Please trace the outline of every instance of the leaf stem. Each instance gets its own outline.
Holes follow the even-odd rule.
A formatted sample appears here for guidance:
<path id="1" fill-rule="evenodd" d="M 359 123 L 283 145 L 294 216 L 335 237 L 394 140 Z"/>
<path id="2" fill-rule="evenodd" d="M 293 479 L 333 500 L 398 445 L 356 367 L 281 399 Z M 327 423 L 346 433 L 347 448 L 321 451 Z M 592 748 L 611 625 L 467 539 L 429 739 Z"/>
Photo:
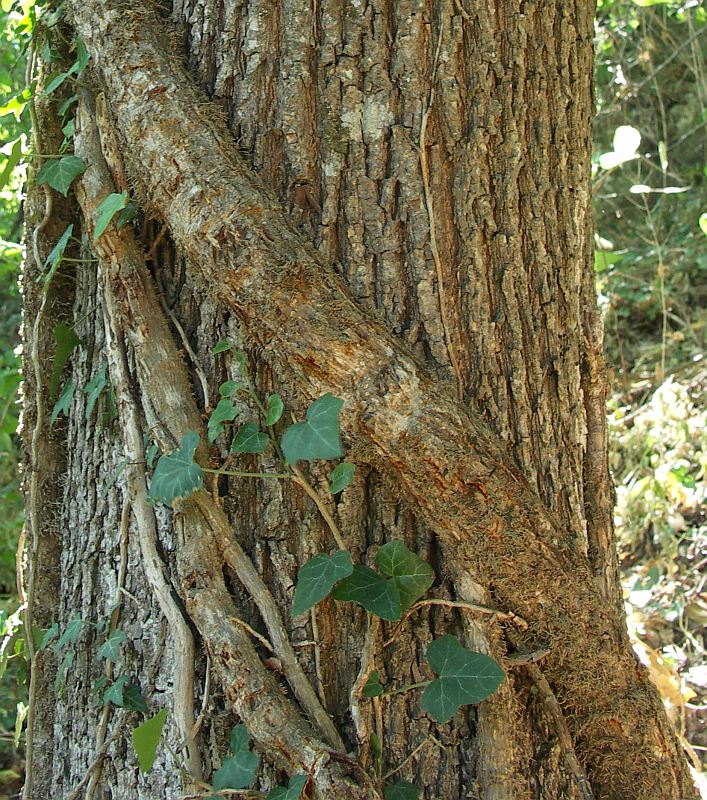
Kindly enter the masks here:
<path id="1" fill-rule="evenodd" d="M 432 681 L 417 682 L 419 683 L 408 684 L 402 687 L 384 692 L 377 696 L 382 699 L 383 698 L 402 693 L 418 688 L 427 687 Z"/>
<path id="2" fill-rule="evenodd" d="M 264 478 L 295 479 L 293 475 L 288 473 L 267 473 L 255 472 L 233 471 L 218 469 L 202 468 L 204 472 L 211 474 L 224 475 L 235 477 Z"/>

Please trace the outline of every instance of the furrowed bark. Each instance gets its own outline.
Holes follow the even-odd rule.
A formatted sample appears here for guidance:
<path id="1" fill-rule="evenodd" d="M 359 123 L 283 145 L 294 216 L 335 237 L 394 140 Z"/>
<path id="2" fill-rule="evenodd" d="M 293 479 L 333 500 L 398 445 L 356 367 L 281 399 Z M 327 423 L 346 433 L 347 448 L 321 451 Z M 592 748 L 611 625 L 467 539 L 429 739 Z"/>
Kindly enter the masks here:
<path id="1" fill-rule="evenodd" d="M 298 700 L 323 732 L 314 732 L 299 715 L 295 706 L 284 697 L 274 676 L 265 669 L 247 633 L 229 618 L 236 612 L 223 577 L 223 551 L 237 546 L 225 515 L 206 492 L 200 492 L 175 514 L 180 541 L 177 559 L 180 595 L 209 652 L 227 699 L 246 724 L 251 735 L 279 766 L 291 773 L 309 772 L 318 798 L 374 800 L 378 795 L 370 780 L 356 763 L 321 740 L 322 734 L 330 739 L 333 746 L 341 748 L 341 740 L 298 663 L 289 642 L 278 641 L 289 681 Z M 173 341 L 145 267 L 143 253 L 128 228 L 119 233 L 111 226 L 94 246 L 100 260 L 100 281 L 111 340 L 111 375 L 116 391 L 130 472 L 130 490 L 141 538 L 145 536 L 155 555 L 150 568 L 159 578 L 162 568 L 156 555 L 154 513 L 148 506 L 144 472 L 144 448 L 125 358 L 117 341 L 124 331 L 133 348 L 140 394 L 159 415 L 150 428 L 167 451 L 189 430 L 203 431 L 198 409 L 191 395 L 188 374 Z M 94 228 L 99 203 L 114 189 L 101 152 L 97 131 L 82 101 L 75 148 L 88 165 L 77 194 L 90 230 Z M 170 620 L 176 636 L 183 620 Z"/>
<path id="2" fill-rule="evenodd" d="M 151 12 L 111 2 L 73 3 L 73 18 L 101 76 L 129 157 L 128 170 L 153 210 L 166 221 L 176 242 L 190 258 L 191 281 L 234 310 L 248 335 L 291 392 L 308 401 L 329 390 L 347 400 L 343 414 L 347 436 L 362 442 L 371 461 L 397 478 L 409 500 L 445 544 L 460 579 L 466 575 L 488 590 L 496 603 L 532 622 L 526 645 L 550 645 L 542 668 L 564 711 L 579 756 L 599 797 L 615 800 L 632 797 L 648 800 L 697 797 L 685 763 L 657 693 L 637 661 L 613 611 L 599 595 L 589 563 L 576 544 L 582 532 L 563 530 L 487 428 L 440 387 L 377 321 L 356 306 L 338 275 L 284 219 L 280 206 L 241 161 L 217 110 L 197 91 L 167 44 Z"/>

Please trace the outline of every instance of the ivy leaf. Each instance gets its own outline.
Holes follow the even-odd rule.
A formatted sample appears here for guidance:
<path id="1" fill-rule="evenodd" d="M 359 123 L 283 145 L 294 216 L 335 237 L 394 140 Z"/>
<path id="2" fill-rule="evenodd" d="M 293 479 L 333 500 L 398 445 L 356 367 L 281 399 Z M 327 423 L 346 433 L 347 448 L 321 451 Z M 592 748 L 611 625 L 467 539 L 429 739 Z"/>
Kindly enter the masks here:
<path id="1" fill-rule="evenodd" d="M 49 159 L 40 169 L 37 176 L 37 185 L 47 184 L 59 192 L 66 197 L 73 180 L 80 175 L 86 170 L 86 165 L 84 161 L 75 156 L 71 155 L 58 159 Z"/>
<path id="2" fill-rule="evenodd" d="M 209 418 L 207 429 L 208 442 L 213 443 L 224 430 L 224 422 L 233 420 L 237 414 L 237 410 L 228 398 L 224 397 L 219 402 Z"/>
<path id="3" fill-rule="evenodd" d="M 380 737 L 372 730 L 369 736 L 369 742 L 374 759 L 378 761 L 382 758 L 383 750 L 382 743 Z"/>
<path id="4" fill-rule="evenodd" d="M 59 634 L 59 628 L 58 623 L 54 622 L 44 633 L 37 650 L 40 651 L 46 648 Z"/>
<path id="5" fill-rule="evenodd" d="M 117 629 L 112 631 L 108 638 L 99 649 L 98 652 L 99 657 L 105 658 L 115 662 L 120 654 L 120 647 L 127 637 L 123 631 Z"/>
<path id="6" fill-rule="evenodd" d="M 69 379 L 66 384 L 60 396 L 53 407 L 50 422 L 53 425 L 56 420 L 61 413 L 68 417 L 71 403 L 73 398 L 74 388 L 73 380 Z"/>
<path id="7" fill-rule="evenodd" d="M 56 395 L 63 370 L 67 363 L 75 347 L 82 343 L 72 328 L 63 323 L 59 323 L 54 329 L 54 335 L 56 342 L 56 346 L 53 369 L 49 384 L 49 393 L 51 399 Z"/>
<path id="8" fill-rule="evenodd" d="M 221 384 L 219 388 L 219 392 L 222 397 L 226 398 L 230 398 L 240 387 L 239 382 L 230 380 Z"/>
<path id="9" fill-rule="evenodd" d="M 327 393 L 313 403 L 307 411 L 307 421 L 289 427 L 282 436 L 281 445 L 287 462 L 293 464 L 300 460 L 332 459 L 343 456 L 343 450 L 340 438 L 339 413 L 344 401 Z"/>
<path id="10" fill-rule="evenodd" d="M 369 698 L 376 697 L 383 693 L 384 689 L 379 680 L 379 674 L 377 671 L 373 671 L 369 676 L 363 688 L 363 695 Z"/>
<path id="11" fill-rule="evenodd" d="M 64 686 L 66 675 L 69 669 L 72 665 L 75 657 L 75 652 L 71 650 L 66 653 L 66 654 L 58 667 L 54 683 L 54 690 L 58 693 L 62 691 Z"/>
<path id="12" fill-rule="evenodd" d="M 339 550 L 331 555 L 321 554 L 316 555 L 301 567 L 298 573 L 293 602 L 292 617 L 297 617 L 304 613 L 329 594 L 336 583 L 352 574 L 353 568 L 350 552 L 343 550 Z"/>
<path id="13" fill-rule="evenodd" d="M 73 74 L 70 69 L 69 71 L 58 73 L 48 76 L 49 80 L 45 85 L 44 92 L 47 96 L 54 92 L 65 80 Z"/>
<path id="14" fill-rule="evenodd" d="M 224 340 L 220 340 L 212 349 L 212 354 L 218 354 L 229 351 L 232 347 L 232 344 Z"/>
<path id="15" fill-rule="evenodd" d="M 383 619 L 390 620 L 400 620 L 401 612 L 400 594 L 394 583 L 381 576 L 365 565 L 355 565 L 351 576 L 341 581 L 331 594 L 334 599 L 342 601 L 354 601 L 371 613 Z"/>
<path id="16" fill-rule="evenodd" d="M 345 462 L 341 463 L 332 471 L 330 489 L 330 494 L 337 494 L 347 487 L 352 481 L 355 469 L 355 465 Z"/>
<path id="17" fill-rule="evenodd" d="M 194 462 L 194 455 L 199 443 L 199 434 L 189 430 L 182 439 L 178 450 L 170 454 L 161 456 L 157 463 L 151 482 L 149 496 L 153 502 L 161 502 L 173 507 L 174 502 L 185 498 L 202 488 L 203 484 L 204 474 L 200 466 Z"/>
<path id="18" fill-rule="evenodd" d="M 72 105 L 78 101 L 78 95 L 72 95 L 59 106 L 58 112 L 62 117 L 68 112 Z"/>
<path id="19" fill-rule="evenodd" d="M 53 646 L 53 650 L 58 653 L 65 645 L 75 643 L 80 636 L 83 629 L 84 623 L 81 617 L 77 615 L 70 620 L 59 639 Z"/>
<path id="20" fill-rule="evenodd" d="M 134 219 L 137 215 L 138 207 L 135 200 L 129 200 L 124 208 L 120 212 L 116 220 L 116 228 L 119 230 L 126 224 Z"/>
<path id="21" fill-rule="evenodd" d="M 382 546 L 376 555 L 376 562 L 382 573 L 392 578 L 400 594 L 401 609 L 403 613 L 429 589 L 434 580 L 434 571 L 430 565 L 414 553 L 409 550 L 402 541 L 394 540 Z"/>
<path id="22" fill-rule="evenodd" d="M 306 785 L 308 780 L 308 775 L 300 775 L 290 776 L 288 788 L 280 787 L 274 788 L 267 796 L 267 800 L 299 800 Z"/>
<path id="23" fill-rule="evenodd" d="M 88 63 L 90 56 L 86 49 L 81 37 L 77 36 L 76 41 L 76 48 L 77 58 L 75 63 L 77 75 L 81 73 Z"/>
<path id="24" fill-rule="evenodd" d="M 119 676 L 103 694 L 103 700 L 104 704 L 112 703 L 119 707 L 124 707 L 124 690 L 128 680 L 128 676 Z"/>
<path id="25" fill-rule="evenodd" d="M 231 447 L 231 453 L 260 453 L 264 451 L 269 441 L 267 434 L 260 432 L 259 427 L 255 422 L 248 422 L 240 427 Z"/>
<path id="26" fill-rule="evenodd" d="M 73 231 L 73 223 L 68 226 L 47 257 L 44 266 L 51 266 L 44 278 L 44 285 L 47 286 L 52 279 L 62 260 L 64 252 Z"/>
<path id="27" fill-rule="evenodd" d="M 103 366 L 90 382 L 85 385 L 84 392 L 87 396 L 86 409 L 85 415 L 87 420 L 89 420 L 93 412 L 96 403 L 103 391 L 107 388 L 108 382 L 105 365 Z"/>
<path id="28" fill-rule="evenodd" d="M 383 792 L 384 800 L 419 800 L 419 790 L 412 784 L 406 781 L 401 781 L 385 786 Z"/>
<path id="29" fill-rule="evenodd" d="M 101 202 L 97 208 L 98 216 L 94 230 L 93 241 L 96 242 L 105 231 L 108 226 L 115 215 L 117 213 L 126 207 L 128 200 L 128 193 L 127 190 L 119 194 L 115 193 L 110 194 Z"/>
<path id="30" fill-rule="evenodd" d="M 253 781 L 259 762 L 258 756 L 249 750 L 249 738 L 246 726 L 240 723 L 231 730 L 231 748 L 233 755 L 224 759 L 221 768 L 213 774 L 212 785 L 215 790 L 230 789 L 242 789 L 248 787 Z"/>
<path id="31" fill-rule="evenodd" d="M 267 413 L 265 421 L 265 425 L 268 426 L 274 425 L 281 417 L 284 409 L 284 405 L 280 395 L 278 394 L 273 394 L 268 396 L 267 401 Z"/>
<path id="32" fill-rule="evenodd" d="M 127 709 L 144 713 L 147 713 L 148 707 L 143 696 L 139 684 L 131 683 L 125 686 L 123 692 L 123 707 Z"/>
<path id="33" fill-rule="evenodd" d="M 149 772 L 154 763 L 157 749 L 168 712 L 167 708 L 164 708 L 154 716 L 144 722 L 132 731 L 133 743 L 138 760 L 139 765 L 141 772 Z"/>
<path id="34" fill-rule="evenodd" d="M 422 709 L 430 714 L 438 722 L 447 723 L 462 705 L 479 703 L 496 691 L 505 677 L 505 673 L 494 660 L 483 654 L 470 651 L 465 648 L 450 634 L 430 642 L 427 652 L 427 657 L 432 669 L 440 676 L 426 687 L 421 702 Z"/>

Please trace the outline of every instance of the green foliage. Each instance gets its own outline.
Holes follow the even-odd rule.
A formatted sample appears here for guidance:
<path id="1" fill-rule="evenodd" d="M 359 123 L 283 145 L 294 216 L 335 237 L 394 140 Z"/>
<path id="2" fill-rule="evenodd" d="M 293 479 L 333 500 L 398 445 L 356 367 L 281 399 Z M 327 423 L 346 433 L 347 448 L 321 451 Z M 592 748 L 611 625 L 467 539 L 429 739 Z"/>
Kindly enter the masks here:
<path id="1" fill-rule="evenodd" d="M 301 797 L 308 780 L 308 775 L 294 775 L 290 777 L 288 787 L 276 787 L 267 795 L 267 800 L 297 800 Z"/>
<path id="2" fill-rule="evenodd" d="M 405 781 L 401 781 L 385 786 L 383 794 L 385 800 L 418 800 L 419 796 L 419 790 L 411 783 Z"/>
<path id="3" fill-rule="evenodd" d="M 267 412 L 265 422 L 265 426 L 271 426 L 277 423 L 282 415 L 284 408 L 283 402 L 279 394 L 270 394 L 267 399 Z"/>
<path id="4" fill-rule="evenodd" d="M 228 342 L 221 339 L 212 349 L 212 354 L 220 354 L 228 351 L 232 349 L 232 345 Z"/>
<path id="5" fill-rule="evenodd" d="M 369 676 L 363 688 L 363 692 L 364 696 L 371 698 L 379 696 L 383 693 L 384 689 L 380 682 L 378 671 L 373 671 Z"/>
<path id="6" fill-rule="evenodd" d="M 61 413 L 68 417 L 71 404 L 74 392 L 74 385 L 72 380 L 70 379 L 65 385 L 60 395 L 53 408 L 50 421 L 52 425 Z"/>
<path id="7" fill-rule="evenodd" d="M 354 464 L 343 462 L 336 466 L 331 475 L 330 494 L 337 494 L 344 490 L 351 482 L 355 471 Z"/>
<path id="8" fill-rule="evenodd" d="M 96 221 L 93 238 L 93 242 L 97 242 L 100 237 L 105 231 L 117 213 L 125 209 L 128 202 L 128 193 L 125 191 L 121 193 L 113 193 L 107 196 L 97 207 L 98 217 Z"/>
<path id="9" fill-rule="evenodd" d="M 249 749 L 250 745 L 247 729 L 245 725 L 241 724 L 234 727 L 231 734 L 231 746 L 232 756 L 225 758 L 220 769 L 215 772 L 212 779 L 212 785 L 215 790 L 232 789 L 243 789 L 249 786 L 253 781 L 259 762 L 258 756 Z"/>
<path id="10" fill-rule="evenodd" d="M 207 427 L 207 437 L 209 442 L 212 443 L 224 432 L 224 423 L 232 421 L 237 416 L 237 410 L 228 397 L 223 397 L 219 402 L 210 416 Z"/>
<path id="11" fill-rule="evenodd" d="M 37 183 L 40 185 L 47 184 L 66 197 L 73 181 L 86 170 L 86 165 L 81 159 L 73 155 L 65 156 L 60 159 L 48 159 L 38 172 L 37 177 Z"/>
<path id="12" fill-rule="evenodd" d="M 307 418 L 305 422 L 295 424 L 289 427 L 282 436 L 281 445 L 286 461 L 292 465 L 301 460 L 333 459 L 343 456 L 339 427 L 339 414 L 343 401 L 327 393 L 312 404 L 307 411 Z"/>
<path id="13" fill-rule="evenodd" d="M 453 636 L 447 635 L 432 641 L 428 648 L 427 657 L 430 664 L 439 677 L 426 687 L 421 702 L 421 708 L 440 723 L 447 723 L 462 705 L 479 703 L 496 691 L 505 677 L 505 673 L 495 661 L 484 654 L 472 652 L 463 647 Z"/>
<path id="14" fill-rule="evenodd" d="M 350 552 L 342 550 L 329 555 L 321 554 L 316 555 L 299 569 L 295 590 L 292 611 L 292 616 L 297 617 L 304 613 L 329 594 L 336 583 L 352 574 L 353 568 Z"/>
<path id="15" fill-rule="evenodd" d="M 86 385 L 83 390 L 86 397 L 86 407 L 85 412 L 86 420 L 90 420 L 97 402 L 100 397 L 109 387 L 109 383 L 107 375 L 107 367 L 104 365 Z"/>
<path id="16" fill-rule="evenodd" d="M 365 565 L 356 565 L 351 576 L 342 580 L 334 590 L 332 596 L 338 600 L 357 602 L 372 614 L 388 620 L 395 620 L 429 589 L 434 579 L 434 573 L 430 565 L 409 550 L 402 542 L 394 540 L 381 547 L 376 557 L 376 563 L 384 575 L 380 575 Z"/>
<path id="17" fill-rule="evenodd" d="M 149 772 L 152 768 L 156 756 L 156 752 L 167 716 L 168 710 L 164 708 L 155 715 L 141 724 L 132 731 L 133 743 L 138 760 L 141 772 Z"/>
<path id="18" fill-rule="evenodd" d="M 178 450 L 170 454 L 161 456 L 157 463 L 152 479 L 149 493 L 150 499 L 154 502 L 161 502 L 173 507 L 174 503 L 185 498 L 202 488 L 204 473 L 200 466 L 194 462 L 194 455 L 199 443 L 199 435 L 189 430 L 183 437 Z"/>
<path id="19" fill-rule="evenodd" d="M 79 339 L 72 328 L 63 323 L 59 323 L 54 330 L 54 335 L 56 342 L 56 347 L 52 374 L 49 383 L 49 396 L 51 400 L 56 396 L 63 371 L 75 347 L 81 343 Z M 104 373 L 102 379 L 105 387 L 106 378 Z"/>
<path id="20" fill-rule="evenodd" d="M 45 287 L 50 282 L 62 261 L 65 250 L 73 231 L 73 224 L 70 224 L 66 229 L 50 253 L 45 262 L 45 266 L 49 266 L 50 268 L 45 277 Z"/>
<path id="21" fill-rule="evenodd" d="M 259 453 L 263 452 L 269 443 L 269 439 L 268 435 L 260 431 L 259 426 L 253 422 L 248 422 L 240 427 L 233 441 L 231 448 L 231 453 Z"/>
<path id="22" fill-rule="evenodd" d="M 98 656 L 115 662 L 119 657 L 121 645 L 125 642 L 127 637 L 123 631 L 116 629 L 110 633 L 108 638 L 98 650 Z"/>

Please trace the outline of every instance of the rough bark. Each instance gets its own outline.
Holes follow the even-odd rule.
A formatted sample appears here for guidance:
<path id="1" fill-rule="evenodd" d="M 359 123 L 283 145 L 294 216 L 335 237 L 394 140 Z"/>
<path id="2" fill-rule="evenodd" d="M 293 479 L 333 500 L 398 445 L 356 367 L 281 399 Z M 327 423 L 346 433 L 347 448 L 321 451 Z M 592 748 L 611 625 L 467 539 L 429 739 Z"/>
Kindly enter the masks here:
<path id="1" fill-rule="evenodd" d="M 524 8 L 508 3 L 466 11 L 459 2 L 419 9 L 415 4 L 273 4 L 187 3 L 175 14 L 186 21 L 190 61 L 205 89 L 222 97 L 240 153 L 217 105 L 211 104 L 179 63 L 166 20 L 149 9 L 95 1 L 71 4 L 72 19 L 89 50 L 123 142 L 128 171 L 142 206 L 168 227 L 178 254 L 164 269 L 151 264 L 188 328 L 211 384 L 199 399 L 205 408 L 223 373 L 207 352 L 222 330 L 248 344 L 263 386 L 273 381 L 298 409 L 327 390 L 345 398 L 344 431 L 358 463 L 372 467 L 335 510 L 355 556 L 400 532 L 445 575 L 439 592 L 517 613 L 531 624 L 513 645 L 550 648 L 541 668 L 561 705 L 581 763 L 601 799 L 692 797 L 691 781 L 657 695 L 630 651 L 619 616 L 606 461 L 600 329 L 590 276 L 587 161 L 590 101 L 591 9 L 578 5 Z M 228 620 L 229 608 L 252 620 L 247 595 L 222 573 L 240 539 L 285 611 L 295 566 L 327 542 L 318 517 L 287 489 L 230 484 L 242 502 L 219 504 L 217 484 L 184 506 L 172 531 L 163 517 L 148 535 L 166 546 L 165 565 L 216 669 L 224 695 L 218 707 L 238 712 L 273 765 L 290 771 L 310 770 L 317 797 L 375 797 L 375 790 L 346 757 L 336 756 L 279 692 L 242 628 Z M 414 775 L 428 797 L 579 797 L 521 669 L 506 661 L 510 677 L 502 692 L 449 732 L 420 717 L 413 698 L 389 704 L 387 768 L 394 768 L 432 729 L 444 742 L 417 755 Z M 127 232 L 104 237 L 98 251 L 113 384 L 119 394 L 122 433 L 131 462 L 141 462 L 141 425 L 166 447 L 203 423 L 138 250 Z M 302 659 L 341 730 L 355 742 L 345 699 L 358 669 L 360 621 L 326 603 L 317 614 L 321 665 Z M 416 621 L 401 646 L 378 656 L 394 675 L 419 679 L 418 656 L 435 631 L 459 624 L 438 615 Z M 282 199 L 296 174 L 311 177 L 323 213 L 284 213 Z M 467 638 L 504 661 L 507 646 L 500 631 L 463 621 Z M 92 183 L 101 159 L 93 158 L 81 194 L 88 225 L 106 182 Z M 127 488 L 138 522 L 154 526 L 134 469 Z M 114 443 L 84 461 L 116 464 Z M 465 742 L 464 725 L 477 727 L 474 750 Z M 287 677 L 302 707 L 313 706 Z M 62 574 L 76 577 L 77 564 L 65 564 Z M 86 696 L 71 699 L 78 708 L 92 705 Z M 308 629 L 290 630 L 294 638 L 310 638 Z M 92 338 L 103 341 L 100 319 Z"/>

